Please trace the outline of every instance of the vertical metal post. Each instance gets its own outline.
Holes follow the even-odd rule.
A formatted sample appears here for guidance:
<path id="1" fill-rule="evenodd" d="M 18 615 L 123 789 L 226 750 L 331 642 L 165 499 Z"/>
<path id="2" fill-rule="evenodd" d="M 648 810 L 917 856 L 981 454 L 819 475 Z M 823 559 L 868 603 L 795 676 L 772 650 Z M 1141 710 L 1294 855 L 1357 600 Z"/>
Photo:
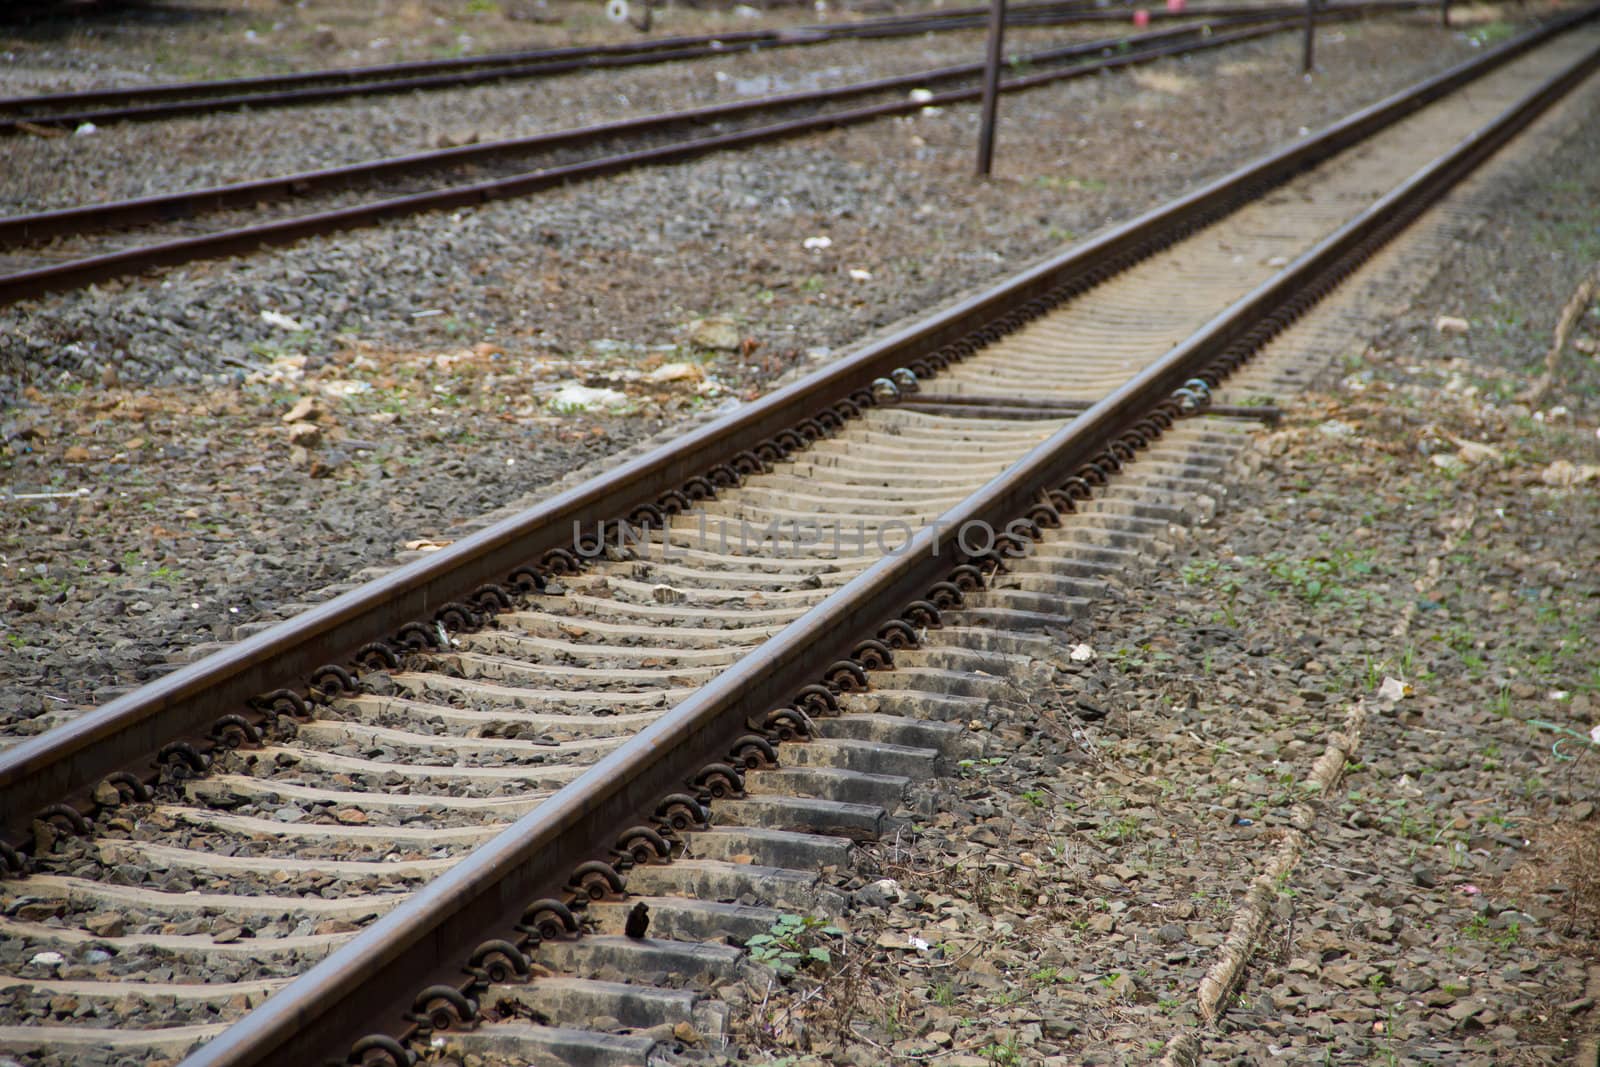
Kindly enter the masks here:
<path id="1" fill-rule="evenodd" d="M 1309 75 L 1314 69 L 1315 0 L 1306 0 L 1304 32 L 1303 65 L 1303 73 Z"/>
<path id="2" fill-rule="evenodd" d="M 988 177 L 991 170 L 999 87 L 1000 68 L 1003 58 L 1006 0 L 991 0 L 986 59 L 982 88 L 981 122 L 977 169 L 978 177 Z"/>
<path id="3" fill-rule="evenodd" d="M 1441 24 L 1444 28 L 1448 29 L 1450 25 L 1450 0 L 1440 0 L 1441 14 Z"/>

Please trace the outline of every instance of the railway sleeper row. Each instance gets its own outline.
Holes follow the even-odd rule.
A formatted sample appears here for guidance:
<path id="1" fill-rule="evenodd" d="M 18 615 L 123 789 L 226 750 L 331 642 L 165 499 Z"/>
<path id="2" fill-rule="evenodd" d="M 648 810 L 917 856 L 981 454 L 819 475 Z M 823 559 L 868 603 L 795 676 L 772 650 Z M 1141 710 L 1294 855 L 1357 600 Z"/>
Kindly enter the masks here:
<path id="1" fill-rule="evenodd" d="M 17 957 L 0 992 L 11 1000 L 0 1048 L 161 1054 L 206 1038 L 247 1010 L 546 795 L 521 766 L 503 780 L 511 795 L 457 796 L 430 790 L 486 769 L 468 761 L 518 741 L 462 736 L 486 723 L 566 730 L 549 788 L 567 773 L 572 746 L 619 741 L 617 716 L 561 712 L 554 697 L 531 715 L 514 706 L 460 716 L 451 733 L 417 733 L 416 725 L 446 708 L 371 692 L 335 700 L 319 719 L 300 725 L 297 744 L 348 740 L 395 758 L 444 750 L 450 765 L 375 763 L 369 773 L 425 772 L 436 776 L 426 793 L 417 778 L 355 791 L 331 753 L 276 745 L 228 754 L 214 773 L 185 782 L 178 805 L 127 810 L 105 821 L 98 839 L 70 843 L 4 900 Z M 894 669 L 872 674 L 872 688 L 840 695 L 841 717 L 819 720 L 812 740 L 783 748 L 781 765 L 744 774 L 740 799 L 715 804 L 715 822 L 686 838 L 674 863 L 628 871 L 628 893 L 647 898 L 657 935 L 705 940 L 713 918 L 739 943 L 771 926 L 780 912 L 815 912 L 821 867 L 842 867 L 851 841 L 872 840 L 907 819 L 907 788 L 946 772 L 968 743 L 966 725 L 993 701 L 1011 698 L 1009 675 L 1046 670 L 1047 633 L 1082 615 L 1091 596 L 1117 595 L 1124 571 L 1143 554 L 1166 548 L 1171 530 L 1131 513 L 1142 502 L 1182 516 L 1205 517 L 1243 420 L 1179 426 L 1149 462 L 1185 487 L 1176 498 L 1169 484 L 1137 484 L 1151 474 L 1134 463 L 1112 490 L 1131 506 L 1050 532 L 1032 553 L 922 634 L 917 648 L 896 650 Z M 560 986 L 559 1011 L 539 999 L 523 1004 L 530 1013 L 555 1018 L 639 1020 L 644 1007 L 573 1013 L 573 1007 L 622 993 L 580 983 Z M 461 642 L 466 649 L 529 640 L 515 610 Z M 587 953 L 638 953 L 640 947 L 599 939 L 592 948 L 558 950 L 563 969 L 592 978 L 604 969 L 583 965 Z M 638 649 L 625 645 L 585 646 L 637 662 L 689 649 Z M 605 932 L 620 930 L 615 908 L 598 904 L 590 914 Z M 657 1013 L 686 1000 L 680 990 L 668 996 L 641 993 Z M 634 621 L 610 636 L 646 639 L 656 627 Z M 614 1035 L 595 1040 L 626 1058 L 639 1047 Z M 708 1034 L 710 1016 L 692 1011 L 682 1018 Z M 407 678 L 402 672 L 370 679 L 374 690 Z M 564 1048 L 577 1038 L 553 1032 L 549 1039 Z"/>
<path id="2" fill-rule="evenodd" d="M 261 743 L 217 752 L 204 776 L 169 775 L 160 788 L 163 806 L 106 798 L 96 839 L 61 834 L 50 812 L 34 828 L 40 871 L 5 885 L 1 1048 L 83 1063 L 168 1054 L 201 1042 L 405 899 L 414 886 L 549 797 L 578 770 L 666 711 L 718 653 L 749 651 L 878 556 L 875 545 L 848 552 L 809 538 L 786 558 L 731 550 L 720 533 L 806 513 L 775 507 L 763 480 L 795 476 L 780 463 L 694 513 L 675 516 L 662 543 L 593 560 L 434 651 L 421 647 L 355 685 L 328 685 L 310 721 L 280 714 Z M 752 734 L 665 802 L 664 828 L 623 837 L 615 866 L 584 864 L 567 900 L 529 910 L 539 948 L 577 931 L 573 903 L 607 904 L 622 893 L 723 899 L 758 867 L 789 871 L 769 832 L 868 841 L 906 814 L 907 783 L 930 779 L 950 757 L 930 721 L 958 725 L 1011 696 L 1014 671 L 1065 667 L 1037 654 L 1039 634 L 1059 633 L 1096 597 L 1116 595 L 1124 568 L 1175 535 L 1174 518 L 1204 517 L 1215 497 L 1205 489 L 1231 461 L 1250 419 L 1186 419 L 1097 474 L 1104 487 L 998 553 L 966 566 L 838 665 L 781 717 L 751 723 Z M 813 488 L 844 469 L 821 523 L 884 532 L 892 523 L 861 501 L 895 501 L 912 528 L 942 514 L 946 500 L 927 472 L 975 489 L 1052 430 L 1039 420 L 948 416 L 874 407 L 792 461 Z M 1149 362 L 1275 268 L 1273 251 L 1293 242 L 1246 209 L 1118 277 L 1107 288 L 1175 265 L 1213 278 L 1207 300 L 1162 300 L 1123 330 L 1128 370 Z M 1355 197 L 1351 188 L 1386 188 L 1415 165 L 1370 166 L 1376 152 L 1333 162 L 1299 182 L 1301 197 Z M 1428 160 L 1453 123 L 1472 129 L 1489 100 L 1399 125 L 1391 136 Z M 1027 326 L 934 381 L 958 396 L 965 374 L 989 392 L 1008 345 L 1034 343 Z M 520 947 L 489 942 L 474 957 L 492 991 L 527 966 Z M 1062 336 L 1055 396 L 1098 395 L 1102 383 L 1079 373 L 1071 335 Z M 430 988 L 419 998 L 418 1023 L 434 1031 L 440 1014 L 476 1017 L 464 993 Z M 750 907 L 789 908 L 787 893 L 819 886 L 815 870 L 797 879 L 771 873 L 770 900 L 741 890 Z M 1247 398 L 1295 375 L 1247 369 L 1229 384 Z M 1498 93 L 1516 97 L 1544 55 L 1507 66 Z M 374 1038 L 357 1055 L 405 1057 L 390 1038 Z M 595 689 L 600 678 L 573 670 L 647 671 Z M 1588 31 L 1556 47 L 1565 56 L 1594 46 Z M 566 668 L 549 672 L 515 657 L 531 652 Z M 1335 224 L 1297 201 L 1295 216 Z M 680 858 L 660 866 L 661 842 Z"/>

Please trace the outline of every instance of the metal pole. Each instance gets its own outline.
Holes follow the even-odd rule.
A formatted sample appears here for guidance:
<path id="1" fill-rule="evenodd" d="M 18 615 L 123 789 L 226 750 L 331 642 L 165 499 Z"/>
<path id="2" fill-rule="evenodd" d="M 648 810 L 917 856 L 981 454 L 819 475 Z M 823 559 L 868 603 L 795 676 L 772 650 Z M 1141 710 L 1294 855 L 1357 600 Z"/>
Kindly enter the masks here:
<path id="1" fill-rule="evenodd" d="M 1441 14 L 1441 24 L 1444 28 L 1448 29 L 1450 25 L 1450 0 L 1440 0 Z"/>
<path id="2" fill-rule="evenodd" d="M 999 88 L 1000 67 L 1003 59 L 1004 29 L 1006 13 L 1006 0 L 991 0 L 986 60 L 982 89 L 980 139 L 977 165 L 978 177 L 988 177 L 991 169 Z"/>
<path id="3" fill-rule="evenodd" d="M 1314 56 L 1315 0 L 1306 0 L 1304 32 L 1303 65 L 1303 73 L 1309 75 L 1314 70 Z"/>

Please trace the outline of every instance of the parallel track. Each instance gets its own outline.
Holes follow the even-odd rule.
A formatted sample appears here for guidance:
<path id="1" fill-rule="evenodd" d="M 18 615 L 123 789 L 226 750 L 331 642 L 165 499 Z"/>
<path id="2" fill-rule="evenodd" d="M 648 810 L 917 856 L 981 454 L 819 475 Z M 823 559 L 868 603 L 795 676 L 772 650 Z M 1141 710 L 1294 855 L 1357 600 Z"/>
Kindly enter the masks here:
<path id="1" fill-rule="evenodd" d="M 7 885 L 7 936 L 64 961 L 28 964 L 21 1004 L 63 996 L 111 1014 L 114 997 L 162 1004 L 168 1049 L 210 1037 L 191 1064 L 281 1063 L 346 1053 L 404 1061 L 399 1035 L 424 1039 L 495 1004 L 494 1019 L 457 1039 L 492 1056 L 556 1055 L 623 1064 L 670 1052 L 657 1037 L 585 1030 L 600 1015 L 629 1030 L 675 1019 L 717 1024 L 704 979 L 739 966 L 737 949 L 696 944 L 719 934 L 740 942 L 815 891 L 815 870 L 887 826 L 909 785 L 960 751 L 959 727 L 914 718 L 931 704 L 957 720 L 964 702 L 998 695 L 992 667 L 1041 644 L 1011 631 L 1057 626 L 1100 591 L 1126 549 L 1176 517 L 1163 495 L 1197 484 L 1212 434 L 1192 414 L 1263 342 L 1600 63 L 1592 10 L 1435 79 L 1023 274 L 619 470 L 0 756 L 0 798 L 11 822 L 98 781 L 97 837 L 40 856 L 47 872 Z M 205 987 L 92 986 L 94 973 L 216 975 L 247 954 L 269 960 L 275 976 Z M 0 1029 L 0 1042 L 85 1060 L 84 1041 L 122 1041 L 125 1056 L 149 1035 L 96 1033 L 76 1027 Z M 214 733 L 242 747 L 167 747 L 160 806 L 127 805 L 153 772 L 138 757 L 238 706 Z M 740 550 L 740 529 L 793 519 L 821 523 L 788 557 Z M 604 543 L 594 525 L 619 518 L 670 526 L 670 537 L 579 565 Z M 628 907 L 620 878 L 659 915 L 652 940 L 614 936 Z M 965 547 L 949 533 L 974 523 L 1011 532 L 988 554 Z M 277 715 L 247 710 L 247 697 L 312 676 L 311 705 L 287 689 L 266 696 Z M 673 988 L 596 981 L 606 971 L 676 973 Z M 34 833 L 90 829 L 65 807 L 42 811 Z M 219 1034 L 205 1006 L 227 1015 L 276 988 L 271 1000 Z M 330 667 L 366 644 L 360 693 Z M 884 558 L 871 543 L 901 526 L 914 533 L 906 550 Z M 118 885 L 117 870 L 161 870 L 166 884 Z M 508 574 L 523 594 L 481 587 Z M 1244 372 L 1244 390 L 1281 389 Z M 607 933 L 575 937 L 585 915 Z M 86 959 L 111 947 L 126 966 Z M 478 590 L 477 606 L 437 604 Z M 532 956 L 542 977 L 518 983 Z M 327 955 L 297 981 L 277 982 Z M 433 618 L 452 627 L 446 648 Z"/>
<path id="2" fill-rule="evenodd" d="M 242 109 L 314 104 L 361 95 L 378 95 L 462 87 L 509 80 L 548 77 L 580 70 L 603 69 L 713 57 L 733 52 L 808 45 L 848 39 L 875 40 L 978 28 L 986 24 L 986 8 L 968 8 L 785 28 L 646 39 L 627 43 L 562 47 L 446 59 L 199 82 L 161 84 L 0 98 L 0 136 L 73 128 L 82 123 L 104 125 L 127 121 L 148 121 Z M 1050 0 L 1012 7 L 1007 24 L 1018 27 L 1127 20 L 1126 10 L 1098 8 L 1081 0 Z M 1222 18 L 1256 13 L 1259 9 L 1249 5 L 1214 5 L 1179 14 L 1156 9 L 1150 16 L 1158 20 Z"/>
<path id="3" fill-rule="evenodd" d="M 450 149 L 185 192 L 1 218 L 0 305 L 47 291 L 73 288 L 125 273 L 242 252 L 430 210 L 449 209 L 514 196 L 635 167 L 672 162 L 707 153 L 976 99 L 980 64 L 970 63 L 839 87 L 621 121 L 507 141 Z M 1018 91 L 1054 81 L 1137 65 L 1180 53 L 1222 47 L 1299 27 L 1299 22 L 1272 14 L 1252 15 L 1139 35 L 1125 52 L 1112 40 L 1077 43 L 1021 57 L 1042 70 L 1002 82 L 1003 91 Z M 1422 6 L 1423 0 L 1382 0 L 1332 6 L 1320 16 L 1330 22 Z M 950 85 L 926 98 L 908 99 L 907 90 Z M 221 212 L 234 215 L 209 226 L 204 217 Z M 308 212 L 316 200 L 335 203 Z"/>

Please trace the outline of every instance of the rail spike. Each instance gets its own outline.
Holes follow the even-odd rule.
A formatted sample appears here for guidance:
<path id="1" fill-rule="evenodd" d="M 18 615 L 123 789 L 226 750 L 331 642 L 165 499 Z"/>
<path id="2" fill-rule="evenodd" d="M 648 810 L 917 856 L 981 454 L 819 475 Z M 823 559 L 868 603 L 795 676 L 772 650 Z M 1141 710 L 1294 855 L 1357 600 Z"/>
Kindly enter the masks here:
<path id="1" fill-rule="evenodd" d="M 1028 519 L 1034 526 L 1037 531 L 1047 528 L 1059 528 L 1061 524 L 1061 515 L 1057 508 L 1051 504 L 1040 503 L 1035 505 L 1028 511 Z"/>
<path id="2" fill-rule="evenodd" d="M 893 654 L 891 649 L 886 643 L 874 638 L 861 641 L 853 648 L 850 658 L 869 671 L 889 669 L 894 666 Z"/>
<path id="3" fill-rule="evenodd" d="M 338 664 L 326 664 L 312 671 L 311 680 L 312 698 L 314 702 L 324 702 L 344 695 L 358 693 L 362 690 L 359 681 L 344 667 Z"/>
<path id="4" fill-rule="evenodd" d="M 417 1061 L 416 1055 L 389 1034 L 370 1034 L 356 1041 L 351 1047 L 347 1062 L 365 1067 L 414 1067 Z"/>
<path id="5" fill-rule="evenodd" d="M 209 757 L 203 754 L 187 741 L 180 740 L 171 742 L 161 748 L 157 756 L 157 761 L 174 780 L 182 781 L 193 775 L 203 773 L 210 765 Z"/>
<path id="6" fill-rule="evenodd" d="M 314 716 L 304 697 L 291 689 L 278 689 L 254 698 L 249 703 L 258 710 L 276 715 L 289 717 L 302 721 L 308 721 Z"/>
<path id="7" fill-rule="evenodd" d="M 667 860 L 671 854 L 671 844 L 653 827 L 638 825 L 622 831 L 612 849 L 619 854 L 628 857 L 635 863 L 640 865 Z"/>
<path id="8" fill-rule="evenodd" d="M 793 706 L 812 718 L 838 716 L 840 709 L 839 701 L 836 694 L 828 686 L 820 684 L 811 684 L 802 688 L 796 695 Z"/>
<path id="9" fill-rule="evenodd" d="M 55 803 L 40 810 L 34 817 L 36 821 L 47 823 L 59 829 L 76 836 L 87 836 L 91 830 L 91 823 L 77 808 L 65 803 Z"/>
<path id="10" fill-rule="evenodd" d="M 942 616 L 939 607 L 927 599 L 918 599 L 910 602 L 902 614 L 903 619 L 912 627 L 937 629 L 942 627 Z"/>
<path id="11" fill-rule="evenodd" d="M 783 707 L 768 712 L 765 718 L 763 731 L 770 738 L 785 742 L 809 740 L 810 732 L 806 717 L 800 711 L 790 707 Z"/>
<path id="12" fill-rule="evenodd" d="M 221 717 L 214 722 L 208 733 L 220 748 L 235 749 L 260 746 L 263 734 L 258 727 L 240 714 L 230 714 Z"/>
<path id="13" fill-rule="evenodd" d="M 982 590 L 986 584 L 985 577 L 982 571 L 978 566 L 969 563 L 956 566 L 950 573 L 947 580 L 964 593 Z"/>
<path id="14" fill-rule="evenodd" d="M 516 980 L 525 980 L 530 974 L 530 963 L 520 948 L 506 940 L 494 939 L 482 942 L 469 959 L 468 973 L 488 983 L 500 984 Z M 476 1015 L 476 1004 L 472 1015 Z"/>
<path id="15" fill-rule="evenodd" d="M 744 783 L 742 775 L 733 767 L 725 763 L 715 762 L 704 767 L 690 779 L 690 783 L 706 800 L 716 800 L 744 796 Z"/>
<path id="16" fill-rule="evenodd" d="M 840 660 L 829 666 L 824 674 L 829 689 L 837 688 L 840 693 L 859 692 L 870 688 L 870 682 L 862 665 L 852 660 Z"/>
<path id="17" fill-rule="evenodd" d="M 658 821 L 674 832 L 681 832 L 709 824 L 708 814 L 697 799 L 686 794 L 676 793 L 666 797 L 657 805 L 655 816 Z"/>
<path id="18" fill-rule="evenodd" d="M 599 901 L 622 893 L 625 884 L 623 878 L 611 865 L 599 860 L 592 860 L 579 865 L 569 879 L 568 885 L 576 892 L 592 901 Z"/>
<path id="19" fill-rule="evenodd" d="M 521 594 L 528 595 L 544 591 L 547 583 L 545 575 L 536 568 L 525 566 L 521 566 L 511 572 L 505 583 Z"/>
<path id="20" fill-rule="evenodd" d="M 436 984 L 423 989 L 414 999 L 410 1015 L 413 1020 L 428 1026 L 437 1031 L 460 1029 L 462 1025 L 476 1020 L 479 1009 L 479 1003 L 448 984 Z"/>
<path id="21" fill-rule="evenodd" d="M 777 750 L 766 738 L 754 735 L 745 735 L 736 740 L 730 749 L 729 761 L 748 770 L 777 766 L 779 760 Z"/>
<path id="22" fill-rule="evenodd" d="M 353 658 L 359 667 L 374 671 L 399 669 L 400 657 L 394 646 L 385 641 L 377 640 L 364 645 L 358 650 Z"/>
<path id="23" fill-rule="evenodd" d="M 903 619 L 893 619 L 883 624 L 877 631 L 877 639 L 892 649 L 908 649 L 917 647 L 920 642 L 915 629 Z"/>
<path id="24" fill-rule="evenodd" d="M 18 850 L 4 840 L 0 840 L 0 877 L 8 875 L 22 875 L 27 873 L 29 869 L 29 861 L 26 854 Z"/>
<path id="25" fill-rule="evenodd" d="M 481 627 L 482 622 L 477 612 L 466 604 L 454 600 L 442 606 L 433 615 L 434 620 L 452 631 L 459 632 L 476 630 Z"/>
<path id="26" fill-rule="evenodd" d="M 552 898 L 544 898 L 533 901 L 525 908 L 520 922 L 516 926 L 517 930 L 540 940 L 554 940 L 579 933 L 580 925 L 572 910 L 562 901 Z"/>
<path id="27" fill-rule="evenodd" d="M 401 626 L 394 635 L 394 642 L 407 651 L 415 653 L 439 649 L 442 643 L 437 628 L 413 620 Z"/>
<path id="28" fill-rule="evenodd" d="M 101 784 L 113 788 L 118 794 L 118 804 L 137 802 L 147 802 L 152 799 L 153 793 L 145 782 L 132 772 L 123 770 L 114 772 L 103 779 Z"/>

